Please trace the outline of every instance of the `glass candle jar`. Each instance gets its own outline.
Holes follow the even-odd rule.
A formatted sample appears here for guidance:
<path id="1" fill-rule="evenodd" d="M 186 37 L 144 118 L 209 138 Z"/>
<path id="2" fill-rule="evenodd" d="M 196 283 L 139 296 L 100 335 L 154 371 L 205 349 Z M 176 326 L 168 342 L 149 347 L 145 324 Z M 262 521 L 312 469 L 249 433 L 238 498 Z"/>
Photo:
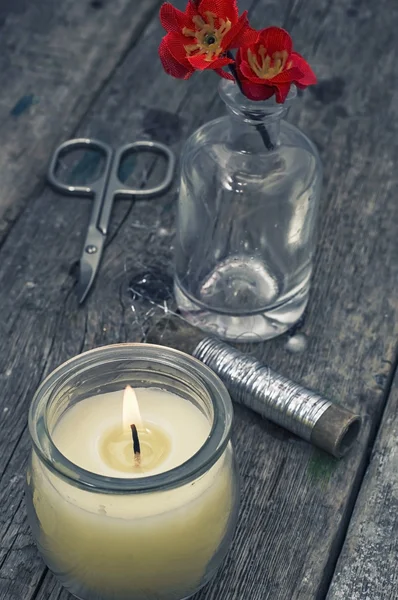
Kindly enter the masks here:
<path id="1" fill-rule="evenodd" d="M 177 223 L 175 292 L 177 303 L 184 317 L 197 326 L 227 340 L 246 341 L 260 341 L 279 335 L 294 325 L 302 315 L 308 300 L 315 244 L 315 226 L 320 196 L 322 169 L 317 149 L 299 129 L 283 120 L 297 92 L 293 86 L 285 104 L 276 104 L 274 97 L 266 101 L 254 102 L 245 97 L 233 82 L 222 80 L 220 94 L 228 109 L 229 114 L 206 124 L 196 131 L 187 142 L 182 155 L 182 170 Z"/>
<path id="2" fill-rule="evenodd" d="M 237 476 L 231 443 L 232 406 L 227 390 L 213 372 L 194 358 L 172 349 L 144 344 L 120 344 L 96 349 L 71 359 L 52 373 L 39 388 L 30 407 L 29 426 L 34 447 L 27 475 L 26 497 L 29 522 L 39 550 L 48 566 L 70 592 L 82 600 L 176 600 L 191 596 L 214 576 L 229 547 L 236 524 L 239 500 Z M 139 467 L 121 469 L 120 477 L 108 476 L 119 465 L 101 449 L 108 438 L 102 434 L 107 428 L 118 427 L 117 406 L 127 384 L 136 390 L 143 416 L 155 432 L 163 427 L 170 443 L 164 446 L 165 457 L 155 457 L 152 471 Z M 198 445 L 197 451 L 186 459 L 185 443 L 191 449 Z M 109 456 L 117 457 L 118 450 L 109 442 Z"/>

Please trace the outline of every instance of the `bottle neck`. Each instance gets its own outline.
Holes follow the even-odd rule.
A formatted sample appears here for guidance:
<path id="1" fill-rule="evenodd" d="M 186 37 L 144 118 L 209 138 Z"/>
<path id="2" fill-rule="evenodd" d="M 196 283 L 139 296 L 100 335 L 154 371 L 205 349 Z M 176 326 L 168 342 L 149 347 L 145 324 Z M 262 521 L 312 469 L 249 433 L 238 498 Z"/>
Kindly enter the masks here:
<path id="1" fill-rule="evenodd" d="M 220 85 L 219 92 L 222 99 L 225 103 L 228 111 L 233 118 L 238 120 L 242 124 L 256 129 L 260 134 L 267 149 L 271 150 L 279 144 L 280 128 L 281 121 L 287 114 L 291 103 L 294 99 L 296 95 L 296 90 L 293 85 L 285 103 L 281 104 L 276 103 L 274 96 L 266 101 L 252 101 L 242 94 L 238 87 L 234 82 L 227 80 L 223 80 Z"/>
<path id="2" fill-rule="evenodd" d="M 265 147 L 267 150 L 272 151 L 280 142 L 280 132 L 281 116 L 274 118 L 264 117 L 260 119 L 250 119 L 243 117 L 243 119 L 247 126 L 255 128 L 258 133 L 261 137 Z M 235 115 L 235 117 L 242 119 L 242 116 Z"/>

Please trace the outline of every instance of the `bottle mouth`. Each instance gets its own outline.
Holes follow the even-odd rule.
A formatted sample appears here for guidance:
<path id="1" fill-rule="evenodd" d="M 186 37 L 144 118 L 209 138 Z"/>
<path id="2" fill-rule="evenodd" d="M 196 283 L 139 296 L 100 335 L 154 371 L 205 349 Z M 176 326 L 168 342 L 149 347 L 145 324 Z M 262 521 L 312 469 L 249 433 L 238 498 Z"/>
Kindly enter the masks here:
<path id="1" fill-rule="evenodd" d="M 233 414 L 232 402 L 224 385 L 211 370 L 196 359 L 177 350 L 154 345 L 138 344 L 120 344 L 98 348 L 76 356 L 59 367 L 44 380 L 33 398 L 29 413 L 29 429 L 35 451 L 42 462 L 54 473 L 76 486 L 93 492 L 126 494 L 159 491 L 181 486 L 199 477 L 213 466 L 222 455 L 230 439 Z M 105 476 L 85 470 L 71 461 L 59 451 L 52 438 L 52 433 L 58 421 L 70 406 L 90 395 L 98 394 L 107 389 L 123 389 L 126 380 L 150 387 L 163 387 L 195 403 L 209 419 L 210 433 L 197 453 L 178 466 L 162 473 L 138 478 L 122 478 Z"/>
<path id="2" fill-rule="evenodd" d="M 262 120 L 278 120 L 286 114 L 297 95 L 297 90 L 293 84 L 284 104 L 279 104 L 276 102 L 275 95 L 268 99 L 263 101 L 253 101 L 246 97 L 240 90 L 238 85 L 232 81 L 224 79 L 219 83 L 219 93 L 222 99 L 225 103 L 228 109 L 232 114 L 240 117 L 244 117 L 246 121 L 254 122 Z"/>

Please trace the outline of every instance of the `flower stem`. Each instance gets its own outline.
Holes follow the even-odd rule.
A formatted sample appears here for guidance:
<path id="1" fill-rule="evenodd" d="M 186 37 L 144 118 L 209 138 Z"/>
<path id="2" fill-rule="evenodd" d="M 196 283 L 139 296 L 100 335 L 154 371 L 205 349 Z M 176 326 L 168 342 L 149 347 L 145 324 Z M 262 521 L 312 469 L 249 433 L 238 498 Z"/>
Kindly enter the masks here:
<path id="1" fill-rule="evenodd" d="M 262 139 L 267 150 L 271 151 L 275 149 L 275 147 L 271 140 L 270 136 L 264 124 L 260 122 L 256 127 L 256 129 L 259 133 Z M 236 70 L 235 63 L 229 63 L 228 67 L 236 82 L 242 94 L 245 95 L 243 91 L 241 83 Z M 227 57 L 235 60 L 233 55 L 229 50 L 227 53 Z M 255 117 L 249 114 L 250 117 L 255 119 Z"/>

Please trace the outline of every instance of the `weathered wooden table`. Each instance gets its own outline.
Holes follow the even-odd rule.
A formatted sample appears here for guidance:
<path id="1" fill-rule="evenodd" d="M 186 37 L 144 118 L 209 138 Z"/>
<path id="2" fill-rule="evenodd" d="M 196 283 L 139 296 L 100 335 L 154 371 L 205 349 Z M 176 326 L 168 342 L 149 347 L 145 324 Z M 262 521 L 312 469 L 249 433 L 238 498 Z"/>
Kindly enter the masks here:
<path id="1" fill-rule="evenodd" d="M 278 370 L 366 415 L 361 438 L 349 456 L 340 463 L 244 409 L 236 409 L 235 442 L 242 477 L 243 497 L 240 521 L 232 550 L 216 580 L 198 596 L 198 600 L 313 600 L 390 600 L 398 597 L 398 417 L 398 380 L 394 378 L 398 324 L 398 235 L 397 172 L 398 150 L 397 55 L 398 3 L 391 0 L 305 0 L 241 0 L 241 8 L 250 8 L 255 25 L 281 24 L 292 32 L 298 50 L 312 62 L 320 85 L 304 93 L 290 116 L 317 143 L 326 169 L 318 248 L 311 301 L 301 331 L 309 337 L 307 351 L 293 355 L 286 350 L 288 335 L 250 350 Z M 145 134 L 171 145 L 179 152 L 186 137 L 202 122 L 222 113 L 215 76 L 193 78 L 188 82 L 176 82 L 163 73 L 156 51 L 162 32 L 157 16 L 160 0 L 36 0 L 3 0 L 0 5 L 0 466 L 0 600 L 70 600 L 43 565 L 32 542 L 27 524 L 23 500 L 24 475 L 30 446 L 27 428 L 27 409 L 33 394 L 43 377 L 64 360 L 94 346 L 141 339 L 141 322 L 150 307 L 146 300 L 132 300 L 129 284 L 148 268 L 170 274 L 174 231 L 175 189 L 161 199 L 134 203 L 120 201 L 115 208 L 110 239 L 94 291 L 84 307 L 79 307 L 74 293 L 74 273 L 91 207 L 86 200 L 61 197 L 46 186 L 45 170 L 54 145 L 76 135 L 91 135 L 117 145 Z M 175 4 L 182 9 L 185 0 L 176 0 Z"/>

